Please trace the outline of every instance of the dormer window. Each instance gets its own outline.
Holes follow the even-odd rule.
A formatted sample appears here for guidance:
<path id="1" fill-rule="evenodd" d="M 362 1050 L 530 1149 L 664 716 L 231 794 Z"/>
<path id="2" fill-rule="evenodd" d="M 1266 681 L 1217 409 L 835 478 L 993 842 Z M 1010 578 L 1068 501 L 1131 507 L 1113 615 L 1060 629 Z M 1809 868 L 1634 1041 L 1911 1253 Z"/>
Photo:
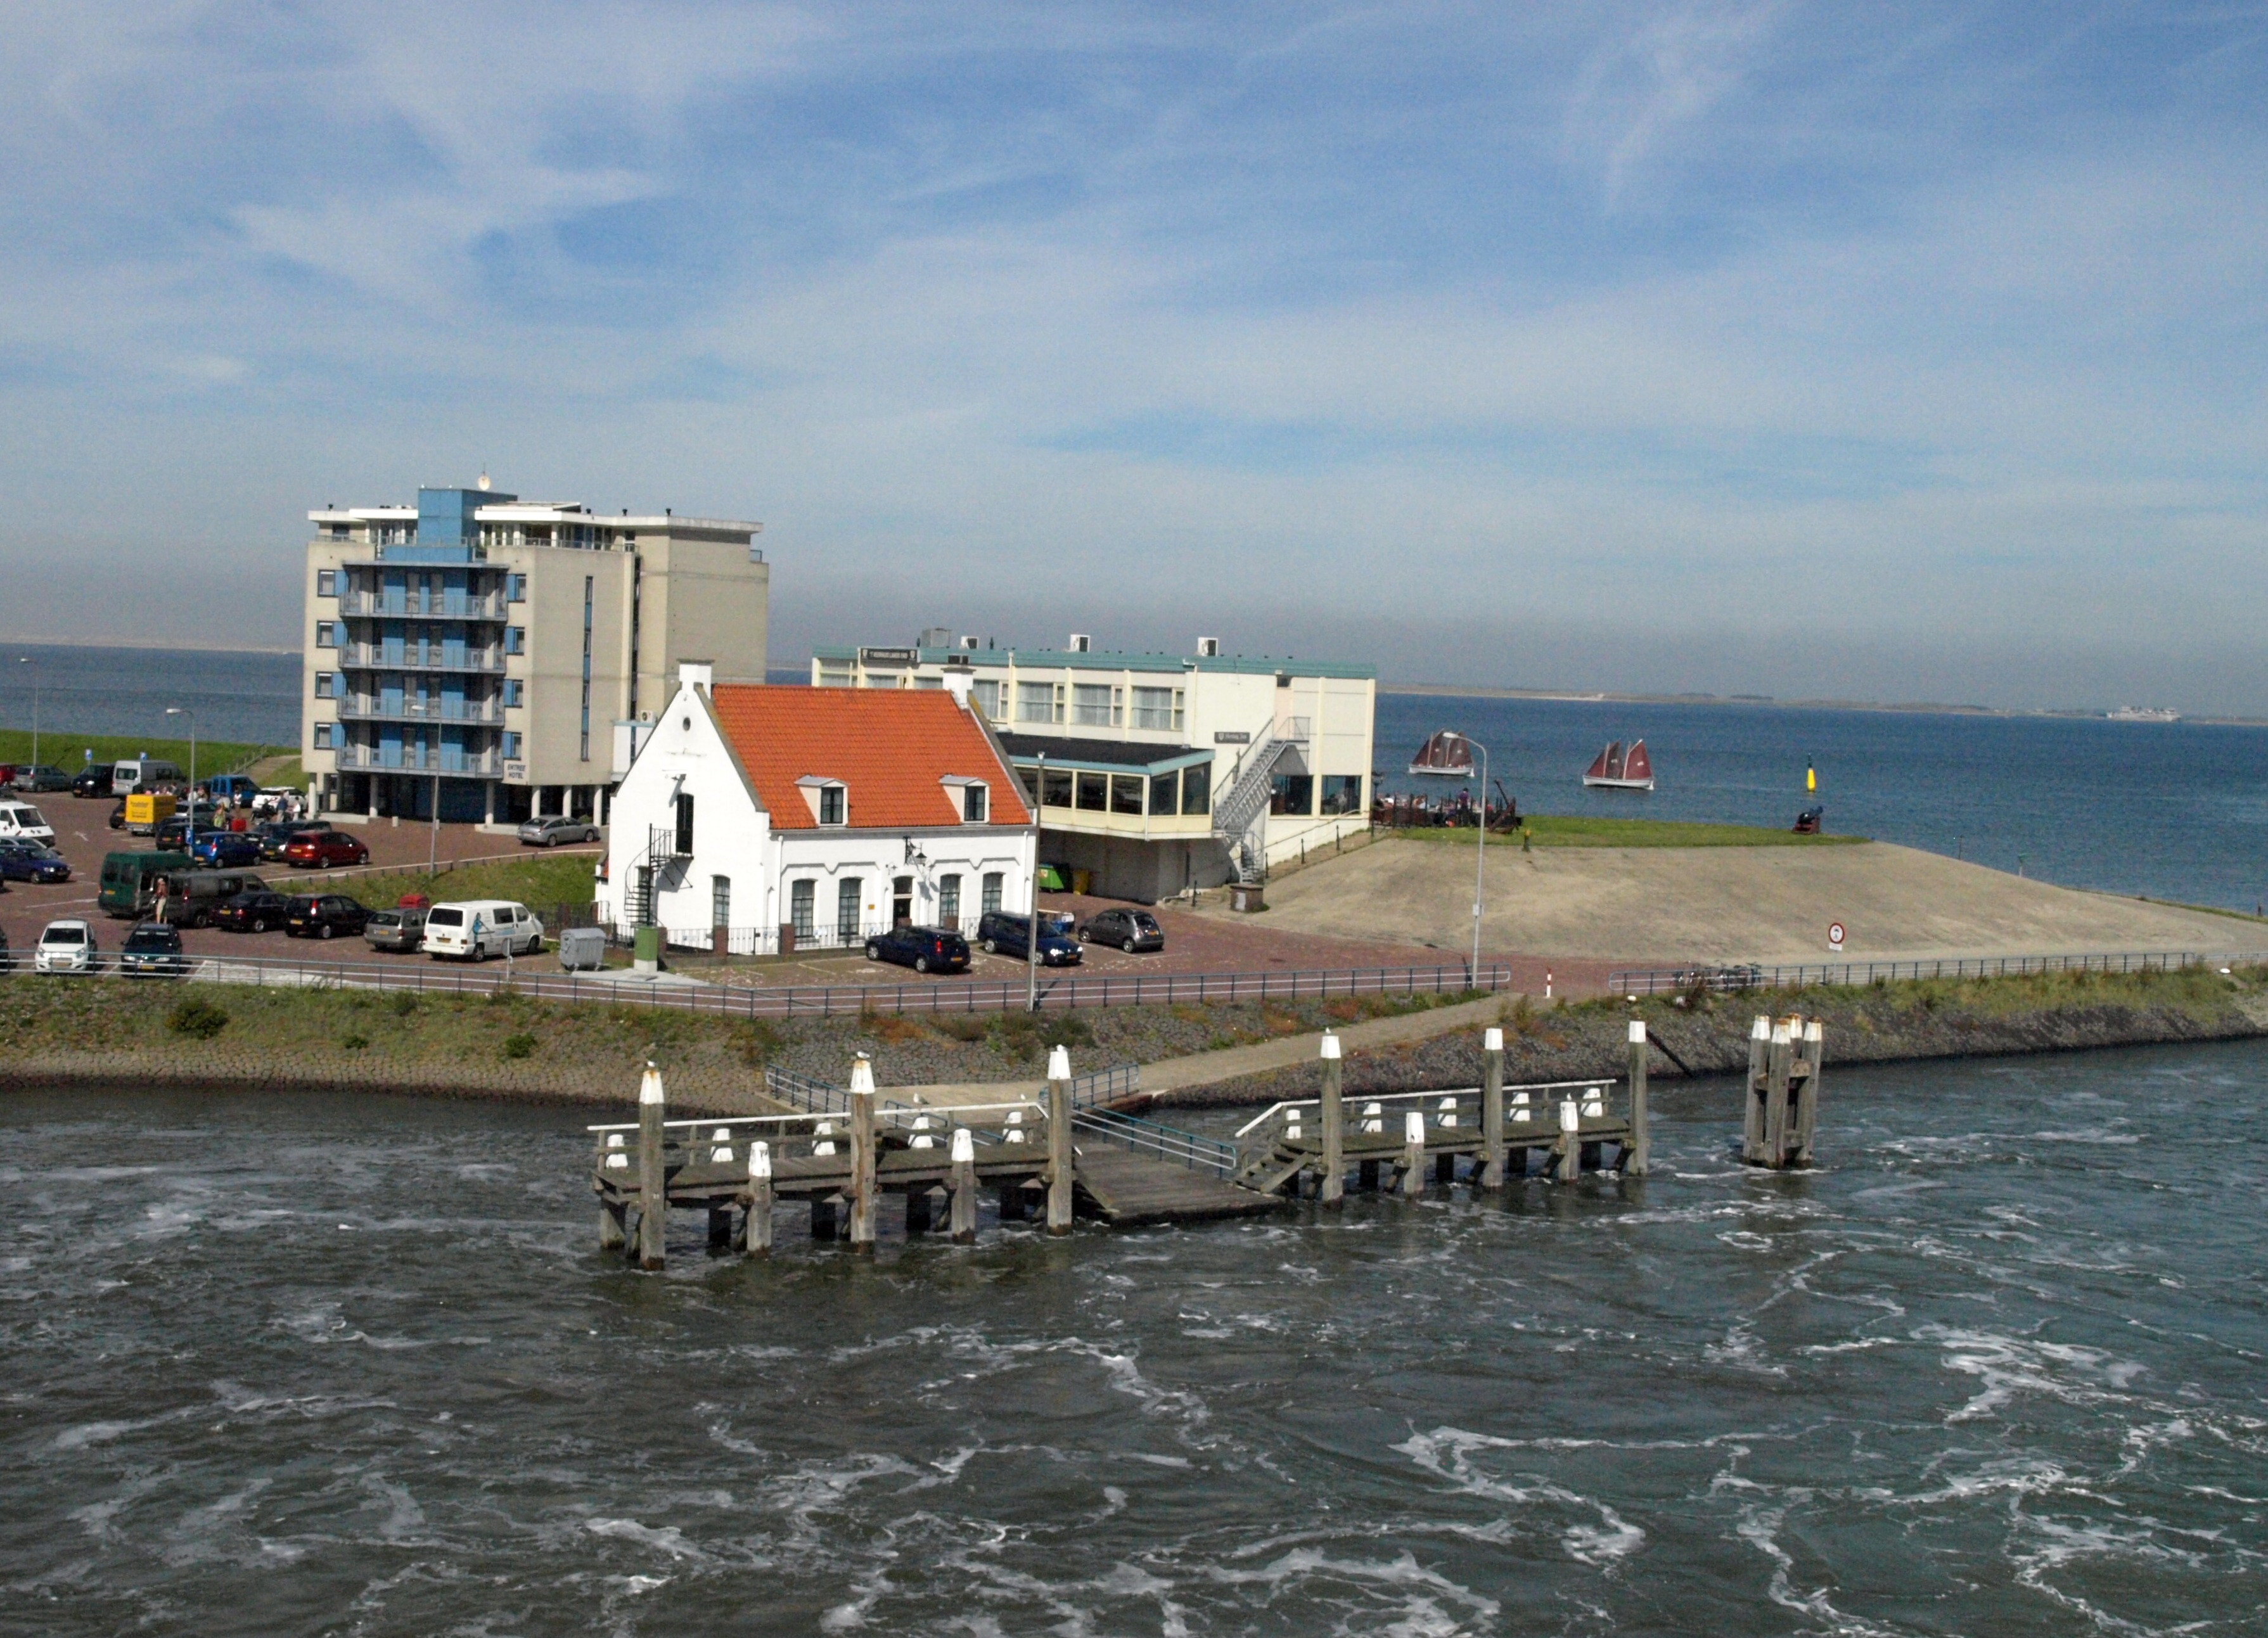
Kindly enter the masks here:
<path id="1" fill-rule="evenodd" d="M 988 805 L 988 788 L 982 783 L 972 783 L 962 789 L 964 822 L 975 824 L 986 822 Z"/>
<path id="2" fill-rule="evenodd" d="M 964 823 L 981 825 L 989 821 L 989 787 L 984 782 L 966 776 L 946 775 L 941 780 L 949 797 L 955 802 Z"/>
<path id="3" fill-rule="evenodd" d="M 842 782 L 818 776 L 807 775 L 798 780 L 797 783 L 816 823 L 823 826 L 847 826 L 848 787 Z"/>

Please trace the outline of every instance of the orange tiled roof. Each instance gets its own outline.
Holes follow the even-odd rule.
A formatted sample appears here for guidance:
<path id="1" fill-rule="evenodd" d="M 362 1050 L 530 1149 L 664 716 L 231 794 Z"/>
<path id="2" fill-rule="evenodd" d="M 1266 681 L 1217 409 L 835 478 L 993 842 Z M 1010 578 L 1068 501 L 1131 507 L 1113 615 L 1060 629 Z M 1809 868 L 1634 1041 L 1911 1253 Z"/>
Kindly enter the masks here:
<path id="1" fill-rule="evenodd" d="M 798 781 L 809 776 L 842 782 L 848 789 L 848 822 L 851 828 L 943 827 L 962 822 L 956 794 L 939 782 L 946 775 L 981 779 L 990 786 L 990 823 L 1019 826 L 1032 822 L 1019 785 L 977 723 L 946 692 L 726 684 L 711 692 L 716 716 L 777 830 L 818 828 Z"/>

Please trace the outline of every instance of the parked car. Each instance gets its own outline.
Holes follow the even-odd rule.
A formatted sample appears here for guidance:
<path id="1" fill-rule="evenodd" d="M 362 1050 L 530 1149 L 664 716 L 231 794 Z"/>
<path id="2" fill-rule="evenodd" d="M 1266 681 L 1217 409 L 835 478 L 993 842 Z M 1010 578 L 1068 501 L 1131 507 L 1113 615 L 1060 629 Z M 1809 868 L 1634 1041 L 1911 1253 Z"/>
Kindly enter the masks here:
<path id="1" fill-rule="evenodd" d="M 600 827 L 588 820 L 559 816 L 533 818 L 519 826 L 518 836 L 522 845 L 550 848 L 571 842 L 598 842 L 603 839 Z"/>
<path id="2" fill-rule="evenodd" d="M 72 780 L 61 768 L 49 765 L 38 765 L 18 769 L 10 782 L 13 789 L 29 794 L 53 794 L 67 792 L 72 789 Z"/>
<path id="3" fill-rule="evenodd" d="M 122 797 L 116 799 L 107 819 L 107 826 L 113 830 L 123 830 L 128 823 L 127 816 L 128 800 Z"/>
<path id="4" fill-rule="evenodd" d="M 177 790 L 186 788 L 188 780 L 178 764 L 160 759 L 132 759 L 114 761 L 112 765 L 113 791 L 121 795 L 161 789 Z"/>
<path id="5" fill-rule="evenodd" d="M 70 782 L 70 791 L 74 797 L 83 798 L 108 797 L 114 796 L 114 773 L 109 764 L 85 767 Z"/>
<path id="6" fill-rule="evenodd" d="M 918 973 L 967 971 L 970 954 L 966 940 L 957 932 L 908 924 L 868 938 L 864 951 L 868 960 L 890 962 L 911 967 Z"/>
<path id="7" fill-rule="evenodd" d="M 373 949 L 400 953 L 416 953 L 423 947 L 427 909 L 416 906 L 372 911 L 365 923 L 363 936 Z"/>
<path id="8" fill-rule="evenodd" d="M 1130 953 L 1161 951 L 1165 945 L 1163 930 L 1152 914 L 1134 908 L 1113 907 L 1098 911 L 1078 927 L 1078 936 L 1081 941 L 1111 945 Z"/>
<path id="9" fill-rule="evenodd" d="M 188 856 L 176 852 L 121 852 L 107 853 L 100 868 L 98 902 L 102 910 L 113 918 L 138 920 L 149 914 L 154 907 L 158 880 L 192 869 Z"/>
<path id="10" fill-rule="evenodd" d="M 43 974 L 87 973 L 99 969 L 99 950 L 92 926 L 84 920 L 70 919 L 48 923 L 34 951 L 34 971 Z"/>
<path id="11" fill-rule="evenodd" d="M 252 865 L 260 862 L 261 853 L 258 841 L 247 833 L 200 830 L 188 851 L 199 864 L 210 868 L 229 868 Z"/>
<path id="12" fill-rule="evenodd" d="M 178 928 L 155 922 L 141 923 L 133 929 L 122 946 L 119 958 L 120 971 L 125 975 L 186 978 L 195 964 L 185 951 Z"/>
<path id="13" fill-rule="evenodd" d="M 985 913 L 980 919 L 976 935 L 981 948 L 987 952 L 1028 961 L 1029 916 L 1026 914 L 997 911 Z M 1083 959 L 1083 950 L 1071 935 L 1071 917 L 1059 913 L 1042 913 L 1038 961 L 1044 966 L 1079 965 Z"/>
<path id="14" fill-rule="evenodd" d="M 300 794 L 295 788 L 287 786 L 261 787 L 256 791 L 250 804 L 252 812 L 256 816 L 273 816 L 279 812 L 286 801 L 298 797 Z"/>
<path id="15" fill-rule="evenodd" d="M 158 848 L 183 848 L 193 834 L 197 839 L 221 829 L 224 820 L 210 801 L 200 798 L 193 805 L 186 797 L 176 801 L 171 813 L 155 822 L 149 832 Z M 140 831 L 136 812 L 129 804 L 128 828 Z M 162 794 L 151 799 L 163 801 Z"/>
<path id="16" fill-rule="evenodd" d="M 258 934 L 286 926 L 291 900 L 291 896 L 264 886 L 241 891 L 211 910 L 211 925 L 232 931 Z"/>
<path id="17" fill-rule="evenodd" d="M 299 833 L 286 842 L 282 856 L 285 862 L 297 865 L 327 869 L 340 865 L 357 865 L 366 863 L 370 856 L 369 849 L 359 839 L 336 830 L 320 829 Z"/>
<path id="18" fill-rule="evenodd" d="M 45 885 L 69 881 L 71 873 L 69 863 L 61 853 L 45 845 L 18 838 L 0 839 L 0 879 L 25 881 Z"/>
<path id="19" fill-rule="evenodd" d="M 51 845 L 56 834 L 37 808 L 27 804 L 0 800 L 0 837 L 18 837 Z"/>
<path id="20" fill-rule="evenodd" d="M 491 900 L 435 904 L 427 910 L 423 948 L 434 958 L 454 957 L 478 961 L 500 953 L 534 954 L 542 949 L 543 923 L 518 902 Z"/>
<path id="21" fill-rule="evenodd" d="M 261 890 L 266 885 L 259 878 L 237 870 L 176 869 L 164 873 L 159 884 L 165 895 L 152 906 L 151 917 L 178 927 L 199 927 L 211 924 L 220 908 L 241 892 Z"/>
<path id="22" fill-rule="evenodd" d="M 284 850 L 291 841 L 298 835 L 331 829 L 327 821 L 317 819 L 298 819 L 284 821 L 272 821 L 258 827 L 252 834 L 259 844 L 261 858 L 264 861 L 279 862 L 284 858 Z"/>
<path id="23" fill-rule="evenodd" d="M 290 903 L 284 929 L 289 936 L 328 940 L 342 935 L 351 937 L 362 934 L 371 914 L 361 903 L 342 894 L 327 893 L 293 897 Z"/>
<path id="24" fill-rule="evenodd" d="M 249 807 L 258 790 L 256 783 L 247 775 L 235 773 L 215 775 L 203 782 L 203 788 L 217 804 L 241 808 Z"/>

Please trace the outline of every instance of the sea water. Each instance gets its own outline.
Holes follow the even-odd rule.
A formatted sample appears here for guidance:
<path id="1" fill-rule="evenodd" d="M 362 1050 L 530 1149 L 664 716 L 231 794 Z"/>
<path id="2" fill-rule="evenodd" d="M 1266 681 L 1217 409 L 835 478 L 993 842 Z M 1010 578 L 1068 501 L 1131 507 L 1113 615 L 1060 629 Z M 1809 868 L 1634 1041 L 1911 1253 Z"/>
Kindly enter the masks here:
<path id="1" fill-rule="evenodd" d="M 1762 1175 L 1738 1165 L 1730 1086 L 1657 1082 L 1656 1175 L 1401 1201 L 1368 1196 L 1256 1223 L 1047 1237 L 986 1222 L 976 1248 L 887 1234 L 871 1258 L 783 1230 L 768 1264 L 708 1256 L 696 1218 L 680 1215 L 666 1275 L 641 1275 L 598 1251 L 581 1117 L 566 1111 L 345 1096 L 61 1091 L 9 1097 L 0 1163 L 11 1229 L 0 1290 L 6 1506 L 0 1509 L 0 1632 L 48 1634 L 351 1633 L 2250 1634 L 2268 1630 L 2267 1047 L 2229 1046 L 1829 1072 L 1817 1172 Z"/>

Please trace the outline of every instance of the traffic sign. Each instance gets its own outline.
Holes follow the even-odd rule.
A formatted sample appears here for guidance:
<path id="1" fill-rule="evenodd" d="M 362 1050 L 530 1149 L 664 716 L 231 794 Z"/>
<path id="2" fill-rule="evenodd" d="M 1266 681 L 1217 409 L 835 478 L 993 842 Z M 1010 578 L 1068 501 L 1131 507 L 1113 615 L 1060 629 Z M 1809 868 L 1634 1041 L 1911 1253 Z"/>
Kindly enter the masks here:
<path id="1" fill-rule="evenodd" d="M 1828 932 L 1830 951 L 1839 953 L 1844 948 L 1845 931 L 1842 923 L 1837 922 L 1830 924 Z"/>

